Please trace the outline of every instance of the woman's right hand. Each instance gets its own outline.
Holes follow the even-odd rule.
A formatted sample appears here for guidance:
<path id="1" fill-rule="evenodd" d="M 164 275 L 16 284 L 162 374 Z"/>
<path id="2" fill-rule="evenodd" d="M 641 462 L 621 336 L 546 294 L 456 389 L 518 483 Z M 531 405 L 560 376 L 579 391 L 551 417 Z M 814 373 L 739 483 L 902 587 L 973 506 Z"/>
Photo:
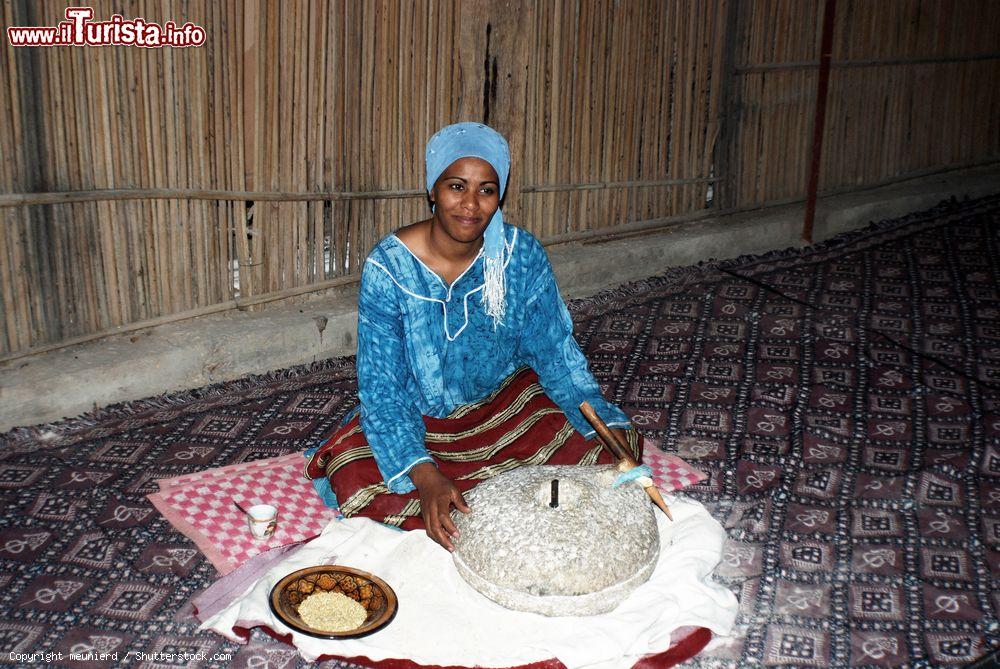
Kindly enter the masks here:
<path id="1" fill-rule="evenodd" d="M 464 513 L 472 512 L 461 493 L 451 480 L 441 474 L 435 465 L 427 461 L 414 466 L 408 474 L 418 490 L 422 513 L 428 536 L 449 551 L 455 550 L 451 540 L 459 535 L 458 530 L 450 516 L 451 506 Z"/>

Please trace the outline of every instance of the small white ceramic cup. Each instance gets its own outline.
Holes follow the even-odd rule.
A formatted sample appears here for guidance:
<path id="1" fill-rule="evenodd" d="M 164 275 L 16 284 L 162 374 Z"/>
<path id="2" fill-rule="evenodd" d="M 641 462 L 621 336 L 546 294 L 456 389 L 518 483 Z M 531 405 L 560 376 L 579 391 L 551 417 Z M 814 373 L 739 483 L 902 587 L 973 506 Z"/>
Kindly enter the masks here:
<path id="1" fill-rule="evenodd" d="M 247 509 L 248 521 L 249 528 L 253 537 L 259 539 L 267 538 L 273 534 L 276 528 L 277 520 L 277 507 L 267 504 L 257 504 Z"/>

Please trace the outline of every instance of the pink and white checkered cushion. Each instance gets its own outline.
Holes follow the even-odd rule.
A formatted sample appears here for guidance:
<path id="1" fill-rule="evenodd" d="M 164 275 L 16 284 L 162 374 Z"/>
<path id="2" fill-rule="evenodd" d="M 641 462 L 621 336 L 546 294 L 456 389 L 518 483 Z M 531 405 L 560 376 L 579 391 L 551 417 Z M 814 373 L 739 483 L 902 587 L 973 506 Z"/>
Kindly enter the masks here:
<path id="1" fill-rule="evenodd" d="M 191 539 L 222 574 L 228 573 L 250 558 L 269 549 L 302 541 L 318 535 L 331 518 L 339 517 L 338 510 L 327 508 L 303 474 L 305 460 L 300 453 L 293 454 L 218 468 L 158 481 L 161 490 L 148 496 L 154 505 L 175 528 Z M 260 503 L 272 504 L 278 508 L 278 521 L 275 533 L 266 539 L 258 540 L 251 537 L 244 514 L 235 507 L 234 500 L 246 507 Z"/>
<path id="2" fill-rule="evenodd" d="M 699 482 L 707 478 L 707 474 L 697 469 L 676 456 L 662 452 L 658 449 L 646 447 L 643 453 L 643 463 L 648 465 L 652 470 L 652 478 L 657 487 L 663 492 L 669 492 L 679 490 Z"/>

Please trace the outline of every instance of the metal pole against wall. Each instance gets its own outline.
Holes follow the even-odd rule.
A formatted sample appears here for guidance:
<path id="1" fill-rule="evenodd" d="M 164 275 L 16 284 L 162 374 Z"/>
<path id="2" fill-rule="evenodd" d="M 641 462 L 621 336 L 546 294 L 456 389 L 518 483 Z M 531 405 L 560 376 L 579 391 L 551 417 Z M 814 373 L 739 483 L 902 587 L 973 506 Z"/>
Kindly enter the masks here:
<path id="1" fill-rule="evenodd" d="M 735 171 L 732 167 L 736 164 L 735 155 L 738 138 L 740 111 L 739 97 L 743 81 L 737 79 L 737 65 L 741 26 L 741 3 L 734 1 L 727 4 L 723 52 L 722 75 L 723 75 L 720 106 L 720 118 L 721 128 L 715 154 L 715 175 L 720 180 L 716 185 L 713 205 L 721 209 L 732 207 L 737 200 Z"/>
<path id="2" fill-rule="evenodd" d="M 805 242 L 811 243 L 812 239 L 817 197 L 823 134 L 825 126 L 826 109 L 831 59 L 832 43 L 836 6 L 836 0 L 825 0 L 822 31 L 820 66 L 817 88 L 817 98 L 811 152 L 810 169 L 802 237 Z"/>

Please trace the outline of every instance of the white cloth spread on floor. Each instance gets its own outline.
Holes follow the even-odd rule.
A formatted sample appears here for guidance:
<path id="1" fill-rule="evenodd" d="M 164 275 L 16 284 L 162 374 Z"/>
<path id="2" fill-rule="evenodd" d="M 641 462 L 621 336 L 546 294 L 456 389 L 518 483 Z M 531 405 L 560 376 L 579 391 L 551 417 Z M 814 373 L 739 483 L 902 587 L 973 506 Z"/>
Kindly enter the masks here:
<path id="1" fill-rule="evenodd" d="M 242 642 L 232 628 L 265 625 L 283 635 L 291 632 L 294 645 L 308 661 L 324 654 L 350 657 L 363 655 L 373 660 L 408 659 L 421 664 L 497 667 L 508 667 L 556 658 L 569 667 L 631 667 L 641 656 L 666 650 L 671 645 L 671 631 L 683 626 L 703 626 L 722 636 L 730 631 L 738 609 L 735 597 L 727 588 L 711 582 L 708 576 L 721 557 L 725 532 L 700 503 L 678 497 L 669 504 L 675 519 L 672 523 L 656 511 L 662 551 L 652 577 L 610 613 L 586 617 L 550 617 L 507 610 L 474 591 L 458 574 L 449 553 L 430 540 L 424 531 L 400 532 L 363 518 L 330 522 L 322 535 L 271 569 L 241 597 L 201 626 Z M 268 602 L 271 587 L 287 574 L 303 567 L 334 563 L 361 569 L 383 578 L 395 591 L 400 605 L 395 619 L 383 629 L 364 638 L 334 641 L 318 639 L 290 630 L 271 613 Z"/>

